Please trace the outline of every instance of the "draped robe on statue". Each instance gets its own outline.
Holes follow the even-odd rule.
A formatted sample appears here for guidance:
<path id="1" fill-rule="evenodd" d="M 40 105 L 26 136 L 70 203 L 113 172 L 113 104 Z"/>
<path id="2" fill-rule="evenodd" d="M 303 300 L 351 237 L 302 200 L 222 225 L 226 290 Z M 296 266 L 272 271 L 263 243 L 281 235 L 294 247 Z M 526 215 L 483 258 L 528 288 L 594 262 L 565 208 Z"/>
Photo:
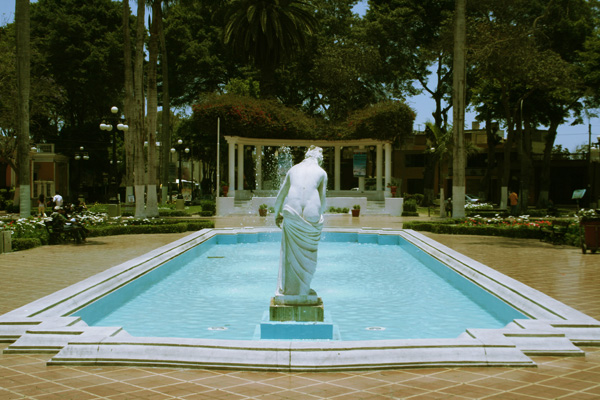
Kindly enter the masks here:
<path id="1" fill-rule="evenodd" d="M 295 210 L 287 205 L 283 208 L 282 213 L 284 220 L 282 228 L 282 236 L 280 262 L 278 279 L 278 283 L 276 295 L 306 295 L 310 294 L 310 284 L 316 269 L 317 261 L 317 253 L 318 243 L 320 239 L 324 219 L 322 215 L 317 223 L 312 223 L 306 220 Z"/>

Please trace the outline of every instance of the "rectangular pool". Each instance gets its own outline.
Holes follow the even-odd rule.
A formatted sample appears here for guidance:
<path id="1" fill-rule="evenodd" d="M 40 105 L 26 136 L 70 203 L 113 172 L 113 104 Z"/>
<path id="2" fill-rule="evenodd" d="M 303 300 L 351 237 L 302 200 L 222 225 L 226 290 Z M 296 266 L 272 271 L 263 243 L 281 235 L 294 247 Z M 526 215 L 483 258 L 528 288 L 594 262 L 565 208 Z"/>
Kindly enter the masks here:
<path id="1" fill-rule="evenodd" d="M 454 271 L 427 253 L 397 235 L 333 232 L 325 232 L 319 245 L 317 270 L 311 285 L 323 300 L 326 312 L 339 329 L 339 339 L 351 341 L 401 339 L 455 338 L 470 328 L 499 329 L 514 320 L 527 317 L 492 294 Z M 72 314 L 81 317 L 89 326 L 120 326 L 133 336 L 200 338 L 252 340 L 276 288 L 281 234 L 277 232 L 248 234 L 217 235 Z"/>

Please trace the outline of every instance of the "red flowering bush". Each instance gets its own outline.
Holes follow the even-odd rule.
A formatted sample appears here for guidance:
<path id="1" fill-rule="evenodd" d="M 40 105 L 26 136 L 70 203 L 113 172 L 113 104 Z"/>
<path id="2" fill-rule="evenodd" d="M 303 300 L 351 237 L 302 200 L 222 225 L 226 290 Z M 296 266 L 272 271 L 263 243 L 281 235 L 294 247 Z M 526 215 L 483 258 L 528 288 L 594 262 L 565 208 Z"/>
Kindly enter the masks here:
<path id="1" fill-rule="evenodd" d="M 209 95 L 201 102 L 193 106 L 193 117 L 194 125 L 203 130 L 216 131 L 217 118 L 220 118 L 221 132 L 225 135 L 259 138 L 285 138 L 289 139 L 306 138 L 318 138 L 316 123 L 300 111 L 282 105 L 272 100 L 257 99 L 233 95 Z"/>

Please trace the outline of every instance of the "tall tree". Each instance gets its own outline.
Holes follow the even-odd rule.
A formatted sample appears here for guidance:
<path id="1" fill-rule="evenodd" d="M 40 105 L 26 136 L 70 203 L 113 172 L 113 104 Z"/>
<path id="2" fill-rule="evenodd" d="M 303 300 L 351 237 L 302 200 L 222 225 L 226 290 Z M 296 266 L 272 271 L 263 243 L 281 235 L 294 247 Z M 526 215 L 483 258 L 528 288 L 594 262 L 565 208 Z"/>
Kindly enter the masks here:
<path id="1" fill-rule="evenodd" d="M 551 126 L 546 138 L 546 151 L 543 176 L 549 175 L 549 158 L 558 125 L 564 122 L 570 111 L 577 108 L 577 100 L 581 95 L 581 85 L 577 82 L 576 53 L 583 45 L 583 41 L 591 28 L 587 15 L 591 14 L 584 1 L 537 1 L 514 0 L 505 2 L 483 1 L 477 3 L 478 15 L 472 22 L 472 56 L 479 76 L 477 94 L 478 100 L 486 110 L 497 110 L 496 115 L 504 120 L 507 132 L 504 151 L 501 206 L 506 206 L 508 187 L 511 182 L 511 167 L 510 156 L 515 144 L 520 163 L 519 181 L 521 209 L 527 209 L 529 196 L 533 188 L 531 134 L 541 125 Z M 547 198 L 548 179 L 544 179 L 540 198 Z"/>
<path id="2" fill-rule="evenodd" d="M 29 217 L 31 213 L 30 162 L 29 133 L 29 111 L 30 89 L 30 8 L 29 0 L 16 0 L 15 9 L 17 68 L 18 96 L 19 102 L 17 112 L 18 118 L 17 141 L 17 146 L 18 174 L 20 215 L 22 218 Z"/>
<path id="3" fill-rule="evenodd" d="M 307 37 L 316 30 L 316 21 L 307 3 L 299 0 L 236 0 L 231 3 L 224 32 L 224 42 L 231 45 L 234 50 L 252 60 L 260 72 L 261 94 L 265 97 L 275 97 L 275 71 L 282 61 L 291 59 L 307 41 Z"/>
<path id="4" fill-rule="evenodd" d="M 369 42 L 377 46 L 381 59 L 385 66 L 383 72 L 379 78 L 394 95 L 398 97 L 420 93 L 428 93 L 436 104 L 432 113 L 433 121 L 439 130 L 449 130 L 448 113 L 452 105 L 452 16 L 454 12 L 454 0 L 371 0 L 367 17 L 367 35 Z M 435 164 L 429 156 L 430 162 L 426 164 L 424 175 L 424 204 L 431 204 L 435 198 L 434 187 Z M 435 136 L 431 136 L 431 129 L 425 131 L 428 140 L 436 147 Z"/>

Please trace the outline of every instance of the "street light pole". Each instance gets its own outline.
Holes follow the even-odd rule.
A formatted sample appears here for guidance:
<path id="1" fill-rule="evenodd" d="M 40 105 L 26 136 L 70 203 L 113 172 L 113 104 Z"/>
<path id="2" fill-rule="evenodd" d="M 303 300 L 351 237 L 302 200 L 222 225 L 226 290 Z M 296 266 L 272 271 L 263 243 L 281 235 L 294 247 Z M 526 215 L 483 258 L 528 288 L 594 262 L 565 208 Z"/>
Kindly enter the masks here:
<path id="1" fill-rule="evenodd" d="M 79 152 L 75 152 L 74 159 L 78 161 L 83 160 L 87 161 L 89 158 L 88 152 L 85 152 L 84 146 L 80 146 L 79 148 Z M 82 165 L 83 164 L 79 163 L 78 174 L 78 192 L 79 190 L 78 196 L 82 196 L 82 188 L 83 188 L 81 176 Z"/>
<path id="2" fill-rule="evenodd" d="M 100 129 L 105 131 L 112 132 L 112 175 L 110 183 L 112 187 L 112 199 L 114 199 L 116 203 L 119 203 L 118 189 L 116 180 L 117 178 L 117 171 L 116 148 L 116 135 L 114 130 L 113 132 L 113 126 L 120 131 L 127 132 L 129 128 L 127 124 L 120 121 L 125 119 L 117 115 L 119 110 L 115 105 L 111 109 L 112 117 L 110 117 L 110 123 L 108 124 L 103 121 L 100 125 Z"/>

